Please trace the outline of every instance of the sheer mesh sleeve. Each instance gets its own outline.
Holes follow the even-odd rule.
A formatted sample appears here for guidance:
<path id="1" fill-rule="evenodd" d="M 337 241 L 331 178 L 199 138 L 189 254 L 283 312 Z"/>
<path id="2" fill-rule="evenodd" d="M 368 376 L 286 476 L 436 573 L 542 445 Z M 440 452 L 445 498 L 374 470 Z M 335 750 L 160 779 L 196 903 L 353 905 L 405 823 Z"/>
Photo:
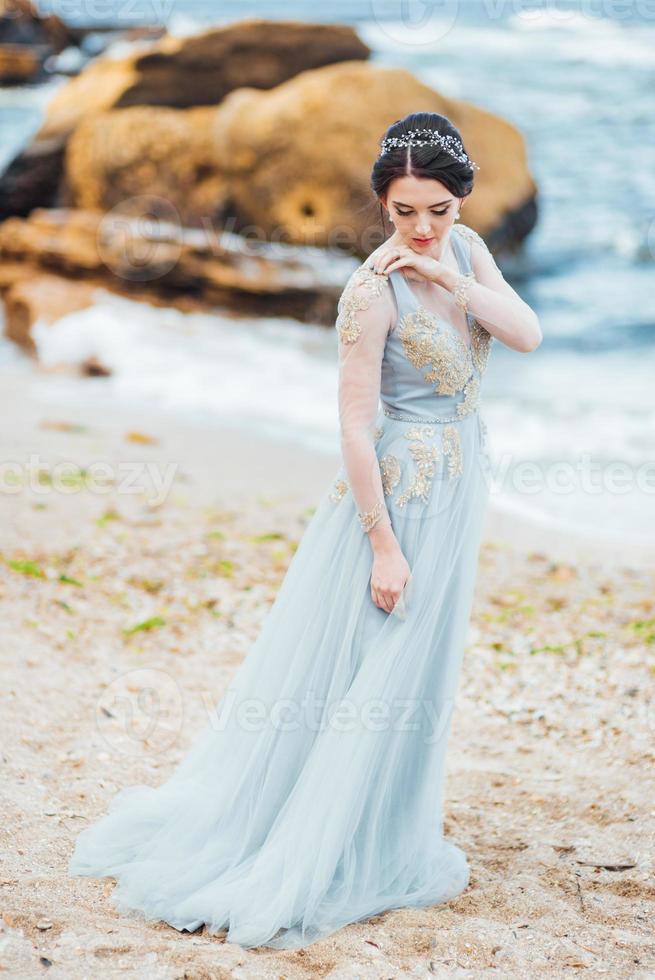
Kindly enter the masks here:
<path id="1" fill-rule="evenodd" d="M 350 487 L 357 509 L 362 529 L 367 532 L 377 525 L 392 525 L 384 499 L 381 473 L 375 447 L 374 430 L 379 404 L 382 360 L 387 336 L 393 322 L 395 307 L 386 275 L 377 273 L 362 265 L 350 278 L 339 300 L 337 319 L 339 366 L 338 394 L 341 452 Z"/>
<path id="2" fill-rule="evenodd" d="M 469 242 L 469 255 L 472 259 L 471 252 L 471 243 L 477 243 L 487 253 L 491 261 L 500 275 L 502 276 L 502 272 L 498 266 L 494 256 L 484 239 L 473 229 L 465 225 L 458 222 L 453 225 L 460 233 L 462 237 Z"/>

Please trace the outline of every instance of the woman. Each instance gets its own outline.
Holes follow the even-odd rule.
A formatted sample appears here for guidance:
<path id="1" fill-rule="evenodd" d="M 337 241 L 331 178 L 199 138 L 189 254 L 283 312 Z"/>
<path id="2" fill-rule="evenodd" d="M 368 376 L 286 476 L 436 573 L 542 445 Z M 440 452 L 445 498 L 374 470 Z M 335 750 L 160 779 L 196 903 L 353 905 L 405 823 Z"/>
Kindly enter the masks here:
<path id="1" fill-rule="evenodd" d="M 417 112 L 390 126 L 373 169 L 372 188 L 396 225 L 395 233 L 352 275 L 338 303 L 339 405 L 343 466 L 317 506 L 258 637 L 207 727 L 169 780 L 157 788 L 135 785 L 116 794 L 104 818 L 78 835 L 69 873 L 115 877 L 114 906 L 183 929 L 227 930 L 226 940 L 248 946 L 303 947 L 350 923 L 394 907 L 438 904 L 459 895 L 469 881 L 465 853 L 442 835 L 442 788 L 446 745 L 472 599 L 489 470 L 479 409 L 480 381 L 494 337 L 515 350 L 531 351 L 542 341 L 538 319 L 503 278 L 481 237 L 454 219 L 473 187 L 474 167 L 454 126 L 442 115 Z"/>

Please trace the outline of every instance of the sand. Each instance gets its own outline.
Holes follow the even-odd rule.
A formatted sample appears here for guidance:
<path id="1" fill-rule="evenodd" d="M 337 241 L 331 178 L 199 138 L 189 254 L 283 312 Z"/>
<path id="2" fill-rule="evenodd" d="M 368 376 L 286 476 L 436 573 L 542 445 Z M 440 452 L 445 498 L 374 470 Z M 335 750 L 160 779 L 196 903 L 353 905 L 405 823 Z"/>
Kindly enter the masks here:
<path id="1" fill-rule="evenodd" d="M 161 783 L 183 756 L 257 634 L 320 494 L 335 474 L 339 459 L 220 426 L 184 423 L 160 412 L 41 403 L 27 375 L 7 376 L 0 395 L 3 485 L 0 497 L 0 582 L 3 694 L 3 764 L 0 964 L 9 976 L 184 978 L 323 978 L 612 976 L 651 977 L 655 970 L 653 945 L 655 805 L 654 782 L 655 564 L 648 555 L 529 526 L 490 510 L 481 549 L 474 607 L 449 746 L 445 830 L 468 854 L 472 881 L 463 896 L 438 907 L 389 911 L 301 951 L 246 950 L 203 932 L 191 935 L 116 913 L 110 903 L 111 879 L 69 878 L 65 870 L 76 833 L 104 812 L 111 797 L 122 785 Z M 155 716 L 139 709 L 135 698 L 144 679 L 160 692 L 167 711 Z M 131 722 L 106 710 L 120 694 L 131 699 Z M 93 465 L 105 460 L 113 483 L 101 489 Z M 68 476 L 51 468 L 68 460 Z"/>

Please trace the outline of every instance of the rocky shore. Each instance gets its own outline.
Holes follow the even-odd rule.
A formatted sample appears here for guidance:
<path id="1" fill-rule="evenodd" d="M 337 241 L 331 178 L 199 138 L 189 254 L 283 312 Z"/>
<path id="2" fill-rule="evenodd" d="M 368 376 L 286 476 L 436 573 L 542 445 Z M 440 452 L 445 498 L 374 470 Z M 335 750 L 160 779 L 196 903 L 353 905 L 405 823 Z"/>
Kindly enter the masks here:
<path id="1" fill-rule="evenodd" d="M 37 318 L 53 323 L 67 311 L 93 302 L 90 287 L 103 287 L 156 305 L 171 303 L 183 308 L 228 309 L 241 314 L 290 316 L 305 322 L 334 323 L 338 295 L 348 276 L 326 277 L 321 257 L 363 259 L 386 237 L 369 185 L 370 162 L 377 156 L 379 138 L 391 121 L 419 107 L 446 114 L 460 128 L 471 156 L 482 165 L 465 217 L 497 254 L 518 250 L 535 223 L 537 188 L 529 169 L 524 136 L 504 118 L 426 86 L 409 71 L 370 62 L 370 50 L 350 26 L 252 18 L 183 37 L 144 38 L 127 53 L 98 56 L 54 93 L 40 129 L 0 176 L 0 282 L 8 336 L 34 353 L 30 332 Z M 47 295 L 56 297 L 48 310 Z"/>

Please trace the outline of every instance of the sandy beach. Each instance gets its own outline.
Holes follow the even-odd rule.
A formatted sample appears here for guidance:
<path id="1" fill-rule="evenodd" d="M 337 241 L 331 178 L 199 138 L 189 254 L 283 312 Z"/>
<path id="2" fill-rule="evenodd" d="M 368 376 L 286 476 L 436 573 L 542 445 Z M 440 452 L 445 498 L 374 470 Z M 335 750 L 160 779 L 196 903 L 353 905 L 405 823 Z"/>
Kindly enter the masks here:
<path id="1" fill-rule="evenodd" d="M 0 584 L 3 682 L 2 917 L 1 964 L 10 976 L 96 977 L 207 978 L 569 976 L 651 977 L 655 968 L 652 935 L 655 895 L 653 876 L 654 788 L 655 561 L 651 555 L 524 524 L 491 508 L 481 549 L 474 607 L 451 736 L 446 803 L 446 831 L 468 854 L 473 876 L 465 894 L 434 908 L 391 910 L 296 953 L 243 949 L 204 932 L 191 935 L 115 913 L 110 903 L 111 879 L 68 878 L 66 869 L 76 832 L 101 815 L 115 792 L 124 785 L 161 783 L 181 759 L 257 634 L 318 499 L 338 469 L 338 458 L 309 452 L 286 440 L 263 440 L 235 428 L 186 423 L 159 412 L 41 402 L 28 376 L 8 371 L 0 393 L 3 460 Z M 135 696 L 145 683 L 159 693 L 159 710 L 144 709 Z M 114 710 L 129 700 L 130 714 Z"/>

